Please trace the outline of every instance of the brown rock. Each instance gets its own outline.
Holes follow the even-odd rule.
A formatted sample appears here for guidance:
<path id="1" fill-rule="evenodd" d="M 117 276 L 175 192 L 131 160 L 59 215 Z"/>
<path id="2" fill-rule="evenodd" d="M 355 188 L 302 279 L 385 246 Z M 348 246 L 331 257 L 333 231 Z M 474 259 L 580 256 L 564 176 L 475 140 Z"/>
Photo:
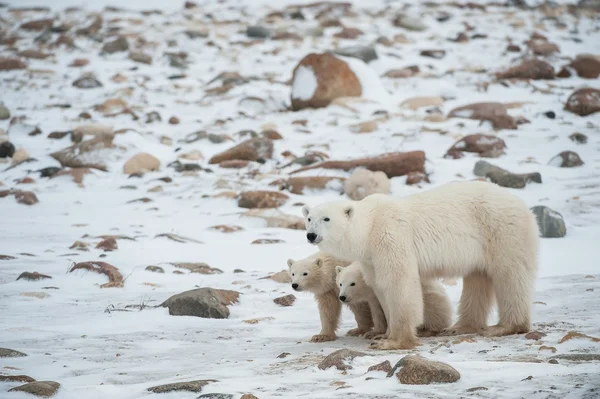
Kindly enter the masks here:
<path id="1" fill-rule="evenodd" d="M 36 381 L 10 389 L 8 392 L 24 392 L 40 397 L 50 397 L 54 396 L 60 387 L 59 383 L 51 381 Z"/>
<path id="2" fill-rule="evenodd" d="M 170 123 L 168 124 L 172 124 L 175 125 L 180 123 L 180 122 L 179 118 L 178 118 L 174 116 L 172 117 L 170 117 L 168 121 Z"/>
<path id="3" fill-rule="evenodd" d="M 267 129 L 269 130 L 265 130 L 260 134 L 264 137 L 271 140 L 279 140 L 283 139 L 283 138 L 280 133 L 275 130 L 271 129 Z"/>
<path id="4" fill-rule="evenodd" d="M 273 228 L 282 228 L 298 230 L 305 230 L 305 224 L 304 219 L 298 216 L 286 214 L 274 208 L 266 209 L 260 209 L 252 208 L 240 215 L 244 217 L 258 218 L 263 219 L 266 223 L 266 227 Z"/>
<path id="5" fill-rule="evenodd" d="M 31 273 L 29 272 L 23 272 L 18 276 L 17 280 L 23 279 L 31 281 L 36 281 L 44 279 L 51 279 L 52 277 L 48 275 L 43 274 L 36 272 Z"/>
<path id="6" fill-rule="evenodd" d="M 33 205 L 39 202 L 38 198 L 37 197 L 34 192 L 28 191 L 18 191 L 16 192 L 15 193 L 15 199 L 18 203 L 28 205 Z"/>
<path id="7" fill-rule="evenodd" d="M 362 93 L 362 87 L 357 77 L 350 68 L 347 63 L 329 53 L 310 53 L 302 59 L 293 71 L 292 82 L 292 92 L 291 96 L 292 110 L 297 111 L 306 108 L 320 108 L 325 107 L 331 103 L 334 99 L 341 97 L 360 97 Z M 304 96 L 296 98 L 298 91 L 304 91 L 307 84 L 314 84 L 316 87 L 312 96 L 309 99 Z"/>
<path id="8" fill-rule="evenodd" d="M 220 269 L 214 268 L 205 263 L 201 262 L 178 262 L 176 263 L 172 263 L 175 267 L 186 269 L 193 273 L 205 274 L 206 275 L 221 274 L 224 272 Z"/>
<path id="9" fill-rule="evenodd" d="M 24 58 L 36 59 L 41 60 L 41 59 L 45 59 L 51 56 L 51 54 L 45 53 L 39 50 L 31 49 L 30 49 L 22 51 L 18 53 L 18 55 Z"/>
<path id="10" fill-rule="evenodd" d="M 150 265 L 145 268 L 146 271 L 154 272 L 155 273 L 164 273 L 164 269 L 163 268 L 158 266 Z"/>
<path id="11" fill-rule="evenodd" d="M 113 144 L 113 135 L 108 136 L 99 136 L 89 140 L 78 143 L 59 151 L 49 154 L 54 158 L 64 167 L 79 168 L 89 168 L 98 169 L 103 171 L 107 171 L 107 167 L 102 158 L 102 153 L 106 150 L 116 148 Z"/>
<path id="12" fill-rule="evenodd" d="M 126 162 L 123 167 L 123 172 L 128 175 L 142 173 L 159 170 L 160 166 L 160 162 L 157 158 L 150 154 L 146 153 L 138 153 Z"/>
<path id="13" fill-rule="evenodd" d="M 268 244 L 282 243 L 286 242 L 280 239 L 257 239 L 251 242 L 253 243 L 250 244 Z"/>
<path id="14" fill-rule="evenodd" d="M 239 398 L 242 399 L 259 399 L 259 398 L 252 394 L 244 394 Z"/>
<path id="15" fill-rule="evenodd" d="M 521 52 L 521 50 L 520 46 L 512 44 L 509 44 L 506 49 L 507 52 Z"/>
<path id="16" fill-rule="evenodd" d="M 281 297 L 276 298 L 272 301 L 276 304 L 286 307 L 291 306 L 295 302 L 296 298 L 293 294 L 289 294 Z"/>
<path id="17" fill-rule="evenodd" d="M 547 40 L 538 39 L 534 39 L 527 42 L 528 46 L 532 51 L 535 55 L 546 56 L 556 53 L 560 53 L 560 48 L 555 44 L 547 41 Z"/>
<path id="18" fill-rule="evenodd" d="M 434 383 L 452 383 L 460 380 L 460 373 L 450 365 L 440 362 L 429 360 L 418 355 L 409 355 L 404 357 L 395 365 L 393 369 L 388 375 L 388 378 L 395 373 L 398 379 L 402 384 L 421 385 L 426 385 Z"/>
<path id="19" fill-rule="evenodd" d="M 526 339 L 533 340 L 539 340 L 547 335 L 547 334 L 544 333 L 539 331 L 534 331 L 527 333 L 525 336 Z"/>
<path id="20" fill-rule="evenodd" d="M 593 114 L 600 111 L 600 90 L 593 88 L 583 88 L 577 90 L 570 95 L 565 105 L 565 110 L 576 114 L 580 116 L 585 116 Z"/>
<path id="21" fill-rule="evenodd" d="M 499 79 L 521 79 L 544 80 L 549 80 L 554 79 L 555 75 L 553 66 L 543 60 L 535 59 L 529 59 L 523 61 L 520 65 L 510 68 L 503 72 L 497 73 L 496 76 Z"/>
<path id="22" fill-rule="evenodd" d="M 588 138 L 585 134 L 577 132 L 573 132 L 569 137 L 571 140 L 577 143 L 581 144 L 585 144 L 588 142 Z"/>
<path id="23" fill-rule="evenodd" d="M 129 45 L 127 39 L 123 37 L 120 37 L 110 42 L 108 42 L 103 45 L 101 53 L 106 53 L 111 54 L 113 53 L 126 51 L 129 49 Z"/>
<path id="24" fill-rule="evenodd" d="M 515 174 L 482 160 L 475 164 L 473 173 L 477 176 L 489 178 L 492 182 L 503 187 L 512 188 L 524 188 L 528 182 L 542 183 L 542 179 L 540 173 Z"/>
<path id="25" fill-rule="evenodd" d="M 262 278 L 260 279 L 270 279 L 278 283 L 284 284 L 288 284 L 291 283 L 291 278 L 289 274 L 288 270 L 283 270 L 281 271 L 273 274 Z"/>
<path id="26" fill-rule="evenodd" d="M 69 271 L 70 272 L 81 269 L 92 271 L 97 273 L 106 275 L 109 279 L 109 282 L 104 284 L 99 287 L 102 288 L 110 288 L 114 287 L 121 288 L 123 287 L 123 278 L 121 274 L 117 268 L 105 262 L 95 261 L 89 262 L 81 262 L 74 265 Z"/>
<path id="27" fill-rule="evenodd" d="M 593 342 L 600 342 L 600 338 L 593 337 L 576 331 L 570 331 L 564 336 L 559 340 L 559 344 L 561 344 L 575 338 L 587 339 Z"/>
<path id="28" fill-rule="evenodd" d="M 0 71 L 7 71 L 21 69 L 25 69 L 27 66 L 23 61 L 17 58 L 14 58 L 0 57 Z"/>
<path id="29" fill-rule="evenodd" d="M 20 28 L 25 30 L 36 31 L 41 31 L 52 28 L 53 24 L 53 19 L 37 19 L 39 20 L 34 20 L 21 24 Z"/>
<path id="30" fill-rule="evenodd" d="M 484 102 L 480 103 L 476 103 L 456 108 L 451 111 L 448 115 L 449 118 L 455 117 L 479 120 L 485 120 L 490 121 L 495 129 L 517 129 L 517 122 L 508 114 L 504 104 L 497 102 Z"/>
<path id="31" fill-rule="evenodd" d="M 0 382 L 15 382 L 28 383 L 37 381 L 33 378 L 25 375 L 0 375 Z"/>
<path id="32" fill-rule="evenodd" d="M 595 362 L 600 361 L 600 354 L 594 353 L 569 353 L 567 354 L 562 354 L 556 355 L 551 357 L 552 360 L 564 360 L 576 362 Z"/>
<path id="33" fill-rule="evenodd" d="M 0 347 L 0 358 L 8 358 L 19 357 L 23 357 L 27 356 L 26 354 L 15 350 Z"/>
<path id="34" fill-rule="evenodd" d="M 287 190 L 292 193 L 302 195 L 306 189 L 311 190 L 323 190 L 336 184 L 344 182 L 344 178 L 324 176 L 303 176 L 301 177 L 292 177 L 285 180 L 278 180 L 271 183 L 268 185 L 274 185 L 278 186 L 280 190 Z"/>
<path id="35" fill-rule="evenodd" d="M 289 198 L 287 195 L 282 193 L 269 191 L 247 191 L 241 193 L 238 202 L 238 206 L 242 208 L 277 208 L 283 205 Z"/>
<path id="36" fill-rule="evenodd" d="M 322 370 L 327 369 L 331 367 L 336 367 L 337 369 L 342 371 L 352 369 L 351 365 L 346 364 L 347 361 L 352 361 L 355 357 L 359 357 L 368 356 L 364 353 L 347 349 L 341 349 L 331 353 L 318 364 L 318 368 Z"/>
<path id="37" fill-rule="evenodd" d="M 597 79 L 600 75 L 600 56 L 588 54 L 581 54 L 577 55 L 575 60 L 565 67 L 563 67 L 557 76 L 560 77 L 570 77 L 571 74 L 570 70 L 574 70 L 576 74 L 580 77 L 588 79 Z"/>
<path id="38" fill-rule="evenodd" d="M 254 138 L 243 142 L 225 151 L 214 156 L 209 160 L 209 164 L 218 164 L 224 161 L 237 160 L 243 160 L 263 163 L 266 159 L 272 158 L 273 154 L 273 145 L 272 141 L 266 138 L 262 138 Z"/>
<path id="39" fill-rule="evenodd" d="M 81 251 L 89 251 L 88 247 L 89 245 L 81 241 L 75 241 L 69 249 L 73 249 Z"/>
<path id="40" fill-rule="evenodd" d="M 156 386 L 148 388 L 147 390 L 154 393 L 163 393 L 177 391 L 184 391 L 193 392 L 197 393 L 202 391 L 202 388 L 212 382 L 218 382 L 218 380 L 193 380 L 195 381 L 190 381 L 174 383 Z"/>
<path id="41" fill-rule="evenodd" d="M 239 298 L 239 292 L 235 291 L 214 289 L 206 287 L 183 292 L 169 298 L 159 306 L 169 308 L 169 314 L 179 316 L 192 316 L 206 318 L 214 318 L 221 319 L 228 318 L 230 312 L 227 306 L 237 302 Z"/>
<path id="42" fill-rule="evenodd" d="M 231 225 L 218 225 L 210 227 L 211 230 L 215 230 L 219 231 L 223 233 L 231 233 L 240 231 L 244 230 L 243 227 L 239 226 Z"/>
<path id="43" fill-rule="evenodd" d="M 447 157 L 455 158 L 457 152 L 473 152 L 478 154 L 483 157 L 498 157 L 503 154 L 506 147 L 504 140 L 496 136 L 480 134 L 473 134 L 465 137 L 456 142 L 447 152 Z"/>
<path id="44" fill-rule="evenodd" d="M 390 360 L 387 360 L 383 362 L 369 367 L 370 368 L 366 371 L 368 372 L 375 371 L 382 371 L 386 373 L 387 374 L 391 372 L 392 371 L 392 367 L 390 362 L 388 361 Z"/>
<path id="45" fill-rule="evenodd" d="M 77 58 L 73 60 L 69 66 L 74 67 L 83 67 L 88 65 L 89 64 L 89 60 L 84 58 Z"/>
<path id="46" fill-rule="evenodd" d="M 35 180 L 32 178 L 30 177 L 26 177 L 22 179 L 17 181 L 17 184 L 31 184 L 35 183 Z"/>
<path id="47" fill-rule="evenodd" d="M 117 250 L 118 248 L 117 242 L 115 238 L 109 237 L 110 238 L 106 238 L 96 245 L 96 249 L 100 249 L 106 252 L 111 251 Z"/>
<path id="48" fill-rule="evenodd" d="M 583 165 L 584 163 L 578 154 L 572 151 L 563 151 L 557 155 L 552 158 L 549 162 L 549 164 L 554 166 L 567 168 L 576 167 Z"/>
<path id="49" fill-rule="evenodd" d="M 415 65 L 416 66 L 411 66 L 400 69 L 395 69 L 387 71 L 383 76 L 385 77 L 397 79 L 395 78 L 406 78 L 411 77 L 419 73 L 420 72 L 420 68 L 419 67 Z"/>
<path id="50" fill-rule="evenodd" d="M 424 182 L 429 183 L 430 183 L 430 181 L 427 174 L 423 172 L 411 172 L 407 174 L 406 179 L 406 185 L 414 185 L 419 184 Z"/>
<path id="51" fill-rule="evenodd" d="M 152 57 L 149 55 L 143 52 L 139 51 L 133 51 L 129 53 L 129 59 L 135 62 L 151 65 L 149 64 L 152 64 Z"/>
<path id="52" fill-rule="evenodd" d="M 246 167 L 250 165 L 251 163 L 250 161 L 242 160 L 227 160 L 229 161 L 224 161 L 219 163 L 219 167 L 229 169 L 241 169 Z"/>
<path id="53" fill-rule="evenodd" d="M 364 34 L 363 33 L 360 29 L 354 28 L 343 28 L 343 29 L 335 34 L 334 33 L 334 37 L 338 38 L 347 39 L 355 39 Z"/>
<path id="54" fill-rule="evenodd" d="M 446 51 L 441 49 L 436 49 L 434 50 L 425 50 L 421 51 L 420 55 L 426 57 L 437 59 L 441 59 L 445 57 L 446 53 Z"/>

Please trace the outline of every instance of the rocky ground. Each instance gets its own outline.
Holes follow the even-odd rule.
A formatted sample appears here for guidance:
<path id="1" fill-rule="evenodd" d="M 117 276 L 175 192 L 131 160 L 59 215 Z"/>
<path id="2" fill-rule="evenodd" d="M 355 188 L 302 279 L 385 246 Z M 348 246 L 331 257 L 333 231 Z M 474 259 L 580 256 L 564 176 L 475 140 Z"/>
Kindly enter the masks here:
<path id="1" fill-rule="evenodd" d="M 72 0 L 53 1 L 51 9 L 41 0 L 5 0 L 0 9 L 0 309 L 0 397 L 107 398 L 173 397 L 241 398 L 300 397 L 321 398 L 464 397 L 592 398 L 600 396 L 600 277 L 597 264 L 600 233 L 600 5 L 597 1 L 417 2 L 222 1 L 218 2 L 100 1 L 84 7 Z M 494 339 L 472 336 L 425 338 L 414 351 L 372 351 L 367 340 L 343 336 L 355 324 L 347 308 L 337 341 L 324 343 L 308 342 L 320 330 L 316 303 L 308 293 L 293 293 L 288 281 L 286 260 L 303 258 L 315 250 L 305 242 L 300 206 L 343 197 L 359 199 L 372 189 L 403 197 L 453 180 L 487 179 L 509 188 L 535 209 L 543 234 L 532 334 Z M 455 306 L 460 295 L 461 280 L 445 282 Z"/>

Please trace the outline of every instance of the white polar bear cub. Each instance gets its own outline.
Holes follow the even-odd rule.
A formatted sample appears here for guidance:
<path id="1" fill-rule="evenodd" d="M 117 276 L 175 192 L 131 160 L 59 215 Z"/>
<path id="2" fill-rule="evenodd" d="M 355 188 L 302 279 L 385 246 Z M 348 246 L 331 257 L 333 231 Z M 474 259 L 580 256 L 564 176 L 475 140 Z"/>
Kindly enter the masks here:
<path id="1" fill-rule="evenodd" d="M 411 349 L 417 345 L 416 327 L 423 322 L 423 303 L 420 279 L 463 277 L 463 287 L 457 323 L 445 332 L 449 334 L 480 333 L 487 336 L 499 336 L 528 332 L 531 327 L 533 293 L 538 266 L 539 230 L 535 216 L 521 199 L 506 189 L 489 182 L 471 181 L 449 183 L 436 188 L 402 198 L 379 194 L 373 194 L 360 201 L 347 200 L 326 202 L 313 208 L 303 207 L 308 242 L 337 257 L 349 261 L 361 261 L 365 279 L 374 289 L 386 316 L 389 334 L 387 339 L 372 342 L 370 347 L 376 349 Z M 487 319 L 494 296 L 498 305 L 499 323 L 493 326 L 487 326 Z"/>

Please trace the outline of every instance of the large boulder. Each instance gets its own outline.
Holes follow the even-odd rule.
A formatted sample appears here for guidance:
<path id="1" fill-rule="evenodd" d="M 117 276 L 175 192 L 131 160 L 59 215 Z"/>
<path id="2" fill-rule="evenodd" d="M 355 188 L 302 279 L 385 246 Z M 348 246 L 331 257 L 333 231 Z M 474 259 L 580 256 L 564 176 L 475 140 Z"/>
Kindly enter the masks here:
<path id="1" fill-rule="evenodd" d="M 362 87 L 358 78 L 347 63 L 331 53 L 310 53 L 302 59 L 293 71 L 291 99 L 292 109 L 296 111 L 306 108 L 319 108 L 326 107 L 335 99 L 341 97 L 360 97 L 362 93 Z"/>
<path id="2" fill-rule="evenodd" d="M 570 95 L 565 105 L 565 109 L 580 116 L 587 116 L 600 111 L 600 90 L 593 88 L 584 88 L 577 90 Z"/>
<path id="3" fill-rule="evenodd" d="M 399 360 L 387 377 L 390 377 L 395 374 L 398 379 L 402 384 L 421 385 L 426 385 L 434 383 L 452 383 L 460 380 L 460 374 L 456 369 L 449 365 L 441 362 L 429 360 L 418 355 L 408 355 Z"/>
<path id="4" fill-rule="evenodd" d="M 239 295 L 238 291 L 224 290 L 205 287 L 197 289 L 191 290 L 172 296 L 165 301 L 159 306 L 168 307 L 170 315 L 183 316 L 193 316 L 197 317 L 223 319 L 228 317 L 230 313 L 228 306 L 238 301 Z"/>

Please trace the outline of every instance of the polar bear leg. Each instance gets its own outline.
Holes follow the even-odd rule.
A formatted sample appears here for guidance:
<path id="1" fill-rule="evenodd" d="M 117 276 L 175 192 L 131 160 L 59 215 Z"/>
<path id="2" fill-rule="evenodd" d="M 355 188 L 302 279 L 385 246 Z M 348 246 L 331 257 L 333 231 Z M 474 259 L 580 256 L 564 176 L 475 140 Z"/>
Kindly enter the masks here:
<path id="1" fill-rule="evenodd" d="M 489 312 L 493 303 L 494 295 L 492 280 L 487 274 L 483 272 L 475 271 L 463 277 L 463 288 L 458 311 L 459 317 L 457 322 L 452 326 L 444 330 L 441 335 L 449 336 L 454 335 L 480 333 L 483 329 L 487 327 L 487 320 Z"/>
<path id="2" fill-rule="evenodd" d="M 335 292 L 333 291 L 316 297 L 318 305 L 322 329 L 320 333 L 312 337 L 310 341 L 313 342 L 323 342 L 336 340 L 336 331 L 339 324 L 342 306 Z"/>
<path id="3" fill-rule="evenodd" d="M 358 303 L 351 303 L 348 305 L 350 309 L 353 313 L 357 324 L 357 328 L 349 330 L 346 335 L 349 336 L 359 336 L 364 334 L 368 332 L 372 329 L 373 325 L 373 321 L 368 302 L 360 302 Z"/>
<path id="4" fill-rule="evenodd" d="M 448 295 L 441 282 L 434 280 L 428 280 L 422 279 L 421 282 L 423 293 L 423 298 L 424 320 L 422 325 L 418 329 L 418 336 L 422 337 L 429 336 L 435 336 L 450 326 L 452 319 L 452 306 Z"/>
<path id="5" fill-rule="evenodd" d="M 375 295 L 372 295 L 368 302 L 370 308 L 374 326 L 372 330 L 363 335 L 363 337 L 368 339 L 372 339 L 385 333 L 387 329 L 387 324 L 384 311 L 380 303 L 377 299 Z"/>

